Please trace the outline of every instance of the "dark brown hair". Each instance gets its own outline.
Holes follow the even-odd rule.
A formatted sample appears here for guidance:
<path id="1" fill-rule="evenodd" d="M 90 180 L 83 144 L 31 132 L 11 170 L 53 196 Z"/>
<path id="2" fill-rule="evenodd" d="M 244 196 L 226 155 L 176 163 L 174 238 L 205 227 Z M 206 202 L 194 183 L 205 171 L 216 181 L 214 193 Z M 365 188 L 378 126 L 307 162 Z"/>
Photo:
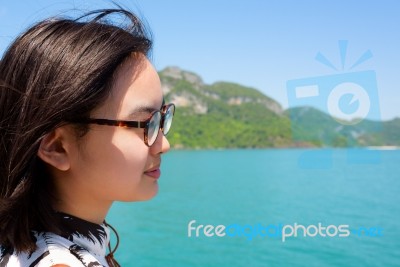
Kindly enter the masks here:
<path id="1" fill-rule="evenodd" d="M 51 206 L 52 201 L 50 181 L 51 177 L 45 171 L 44 163 L 38 158 L 37 153 L 41 140 L 46 134 L 69 121 L 75 121 L 89 117 L 89 112 L 102 103 L 108 96 L 112 86 L 112 77 L 119 65 L 133 53 L 147 56 L 151 48 L 151 43 L 148 33 L 137 16 L 123 9 L 110 9 L 91 12 L 77 19 L 49 19 L 36 24 L 15 40 L 4 54 L 0 64 L 0 222 L 0 245 L 19 251 L 32 251 L 37 247 L 31 236 L 31 230 L 58 232 L 60 228 Z M 119 20 L 105 20 L 111 16 L 119 16 Z"/>

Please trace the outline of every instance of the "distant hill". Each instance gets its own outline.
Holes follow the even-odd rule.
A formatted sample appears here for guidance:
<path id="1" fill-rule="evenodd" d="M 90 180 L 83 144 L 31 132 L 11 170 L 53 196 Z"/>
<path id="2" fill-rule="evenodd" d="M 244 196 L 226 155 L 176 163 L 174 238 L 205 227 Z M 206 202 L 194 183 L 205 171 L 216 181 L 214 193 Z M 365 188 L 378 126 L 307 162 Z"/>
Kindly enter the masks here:
<path id="1" fill-rule="evenodd" d="M 331 146 L 335 147 L 354 146 L 378 146 L 385 145 L 400 146 L 400 119 L 383 122 L 363 121 L 355 126 L 344 126 L 339 124 L 327 114 L 310 107 L 302 107 L 284 110 L 279 103 L 262 93 L 256 89 L 229 82 L 219 82 L 209 85 L 204 83 L 199 75 L 183 70 L 177 67 L 169 67 L 159 72 L 166 101 L 175 103 L 177 107 L 173 128 L 169 136 L 169 140 L 173 148 L 247 148 Z"/>
<path id="2" fill-rule="evenodd" d="M 314 108 L 307 107 L 287 109 L 285 112 L 291 119 L 293 139 L 307 141 L 318 146 L 343 147 L 376 146 L 396 146 L 400 145 L 400 131 L 395 131 L 396 127 L 400 127 L 400 119 L 396 124 L 396 120 L 384 122 L 380 122 L 368 120 L 364 120 L 355 125 L 345 125 L 340 124 L 329 115 Z"/>

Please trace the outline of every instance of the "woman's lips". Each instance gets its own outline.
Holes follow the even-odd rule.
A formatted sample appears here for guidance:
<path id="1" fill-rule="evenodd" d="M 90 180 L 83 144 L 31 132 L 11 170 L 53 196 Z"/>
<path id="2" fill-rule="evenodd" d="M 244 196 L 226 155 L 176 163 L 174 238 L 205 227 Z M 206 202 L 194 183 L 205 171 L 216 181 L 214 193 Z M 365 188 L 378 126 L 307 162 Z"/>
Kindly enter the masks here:
<path id="1" fill-rule="evenodd" d="M 158 179 L 160 177 L 161 173 L 160 169 L 158 168 L 156 169 L 155 169 L 148 171 L 145 172 L 146 175 L 151 177 L 155 179 Z"/>

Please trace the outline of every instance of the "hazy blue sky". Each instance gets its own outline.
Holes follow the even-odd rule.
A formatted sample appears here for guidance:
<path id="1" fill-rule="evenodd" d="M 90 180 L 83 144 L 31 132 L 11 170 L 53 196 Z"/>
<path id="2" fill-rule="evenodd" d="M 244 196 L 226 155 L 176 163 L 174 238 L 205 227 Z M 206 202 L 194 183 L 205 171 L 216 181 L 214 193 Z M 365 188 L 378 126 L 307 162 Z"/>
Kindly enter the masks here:
<path id="1" fill-rule="evenodd" d="M 190 1 L 184 0 L 147 0 L 125 1 L 119 0 L 123 5 L 141 13 L 147 20 L 154 35 L 155 45 L 153 55 L 154 65 L 160 70 L 167 66 L 174 65 L 198 73 L 207 84 L 222 80 L 235 82 L 256 88 L 281 103 L 286 108 L 292 104 L 287 101 L 286 82 L 292 79 L 331 75 L 347 72 L 349 67 L 368 49 L 372 52 L 373 57 L 350 71 L 375 70 L 377 78 L 381 116 L 384 120 L 400 116 L 400 1 L 389 1 L 305 1 L 207 0 Z M 31 0 L 27 1 L 1 0 L 0 5 L 0 55 L 17 34 L 36 21 L 49 16 L 56 15 L 73 8 L 86 10 L 110 7 L 110 1 L 102 0 L 52 0 Z M 348 40 L 348 47 L 344 70 L 342 70 L 338 45 L 338 40 Z M 318 52 L 324 54 L 339 70 L 333 70 L 316 61 L 315 57 Z"/>

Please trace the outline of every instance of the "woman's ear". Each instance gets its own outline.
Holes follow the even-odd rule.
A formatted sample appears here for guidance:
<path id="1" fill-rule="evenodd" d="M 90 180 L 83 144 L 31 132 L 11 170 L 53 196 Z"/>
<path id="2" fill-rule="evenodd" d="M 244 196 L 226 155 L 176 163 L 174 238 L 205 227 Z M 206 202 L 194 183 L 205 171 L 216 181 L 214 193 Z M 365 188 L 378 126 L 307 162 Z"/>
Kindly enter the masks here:
<path id="1" fill-rule="evenodd" d="M 45 136 L 41 141 L 39 149 L 37 155 L 45 162 L 55 168 L 61 171 L 66 171 L 70 169 L 70 163 L 67 146 L 66 142 L 67 142 L 68 138 L 66 138 L 67 132 L 63 127 L 59 127 L 51 132 L 45 135 Z"/>

